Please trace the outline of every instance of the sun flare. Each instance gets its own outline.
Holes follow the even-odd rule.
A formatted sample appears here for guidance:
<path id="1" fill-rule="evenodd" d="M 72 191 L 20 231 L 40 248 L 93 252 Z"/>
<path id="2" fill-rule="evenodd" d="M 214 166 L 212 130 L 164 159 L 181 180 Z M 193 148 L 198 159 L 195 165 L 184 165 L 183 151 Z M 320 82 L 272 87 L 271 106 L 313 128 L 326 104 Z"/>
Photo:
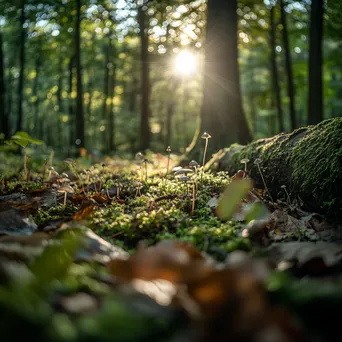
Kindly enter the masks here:
<path id="1" fill-rule="evenodd" d="M 175 62 L 175 68 L 176 72 L 182 75 L 189 75 L 195 72 L 197 68 L 197 59 L 195 55 L 188 51 L 184 50 L 180 52 L 176 55 Z"/>

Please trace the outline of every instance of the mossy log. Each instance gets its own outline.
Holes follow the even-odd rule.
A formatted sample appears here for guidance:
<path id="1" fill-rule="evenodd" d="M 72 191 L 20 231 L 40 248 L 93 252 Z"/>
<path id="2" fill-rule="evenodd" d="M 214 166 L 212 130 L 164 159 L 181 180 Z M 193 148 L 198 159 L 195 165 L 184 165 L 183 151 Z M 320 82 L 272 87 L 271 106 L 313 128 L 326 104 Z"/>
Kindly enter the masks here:
<path id="1" fill-rule="evenodd" d="M 248 168 L 248 173 L 255 181 L 258 188 L 264 188 L 257 166 L 253 163 L 256 159 L 260 159 L 260 166 L 267 186 L 274 199 L 288 198 L 283 187 L 285 185 L 292 202 L 296 200 L 302 204 L 303 209 L 342 218 L 342 117 L 326 120 L 315 126 L 310 126 L 298 129 L 291 133 L 283 133 L 267 139 L 260 139 L 245 146 L 234 145 L 219 152 L 211 161 L 211 166 L 219 170 L 228 170 L 231 175 L 244 168 L 240 161 L 245 158 L 249 159 Z"/>

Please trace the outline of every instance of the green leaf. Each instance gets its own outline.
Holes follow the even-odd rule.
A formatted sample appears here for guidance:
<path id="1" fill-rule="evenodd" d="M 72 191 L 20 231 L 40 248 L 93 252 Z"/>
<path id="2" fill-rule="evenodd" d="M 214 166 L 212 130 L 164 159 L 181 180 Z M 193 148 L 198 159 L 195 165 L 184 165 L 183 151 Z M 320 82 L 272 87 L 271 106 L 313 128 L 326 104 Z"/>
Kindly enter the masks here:
<path id="1" fill-rule="evenodd" d="M 30 143 L 38 145 L 43 144 L 43 141 L 34 138 L 29 135 L 28 133 L 24 132 L 16 132 L 15 135 L 12 136 L 10 140 L 9 140 L 5 142 L 9 145 L 16 144 L 24 148 Z"/>
<path id="2" fill-rule="evenodd" d="M 221 197 L 217 209 L 217 215 L 222 219 L 227 220 L 231 218 L 235 212 L 241 200 L 252 188 L 252 184 L 251 180 L 247 179 L 236 180 L 232 181 L 226 188 Z"/>
<path id="3" fill-rule="evenodd" d="M 245 216 L 245 221 L 248 222 L 252 221 L 253 220 L 263 220 L 268 218 L 270 213 L 265 204 L 259 201 L 257 201 L 252 204 L 252 205 L 248 210 L 248 211 Z"/>

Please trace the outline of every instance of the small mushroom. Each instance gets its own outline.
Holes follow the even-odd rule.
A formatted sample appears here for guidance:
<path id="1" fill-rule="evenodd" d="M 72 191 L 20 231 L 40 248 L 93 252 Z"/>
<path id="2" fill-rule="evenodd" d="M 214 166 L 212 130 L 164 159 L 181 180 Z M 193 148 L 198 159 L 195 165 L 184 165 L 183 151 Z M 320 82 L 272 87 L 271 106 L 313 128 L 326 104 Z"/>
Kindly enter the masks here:
<path id="1" fill-rule="evenodd" d="M 244 174 L 245 172 L 244 176 L 247 177 L 247 164 L 249 161 L 249 159 L 245 158 L 240 161 L 243 165 L 244 163 Z"/>
<path id="2" fill-rule="evenodd" d="M 188 176 L 184 175 L 182 177 L 181 175 L 178 179 L 178 181 L 186 184 L 186 190 L 187 188 L 186 195 L 188 195 L 188 182 L 190 179 Z"/>
<path id="3" fill-rule="evenodd" d="M 175 172 L 175 176 L 184 175 L 186 176 L 187 174 L 192 173 L 193 173 L 193 170 L 189 169 L 182 168 L 180 169 L 179 170 Z"/>
<path id="4" fill-rule="evenodd" d="M 208 141 L 211 137 L 212 139 L 211 135 L 206 132 L 204 132 L 201 137 L 201 138 L 206 140 L 205 145 L 205 147 L 203 157 L 203 161 L 202 165 L 204 168 L 206 156 L 208 145 Z"/>
<path id="5" fill-rule="evenodd" d="M 191 162 L 190 160 L 189 167 L 195 170 L 195 189 L 196 189 L 195 193 L 195 197 L 197 197 L 198 191 L 198 186 L 197 173 L 197 169 L 200 165 L 194 160 L 192 160 Z"/>
<path id="6" fill-rule="evenodd" d="M 74 189 L 69 185 L 65 185 L 61 186 L 58 190 L 58 192 L 64 193 L 64 200 L 63 204 L 65 208 L 66 205 L 67 193 L 74 193 Z"/>
<path id="7" fill-rule="evenodd" d="M 255 159 L 254 163 L 257 167 L 262 180 L 264 186 L 269 196 L 273 203 L 274 201 L 269 190 L 267 186 L 260 167 L 261 160 L 262 159 L 258 158 L 256 159 Z"/>
<path id="8" fill-rule="evenodd" d="M 141 196 L 141 190 L 143 186 L 144 185 L 140 182 L 136 182 L 136 195 L 134 196 L 139 196 L 137 195 Z"/>

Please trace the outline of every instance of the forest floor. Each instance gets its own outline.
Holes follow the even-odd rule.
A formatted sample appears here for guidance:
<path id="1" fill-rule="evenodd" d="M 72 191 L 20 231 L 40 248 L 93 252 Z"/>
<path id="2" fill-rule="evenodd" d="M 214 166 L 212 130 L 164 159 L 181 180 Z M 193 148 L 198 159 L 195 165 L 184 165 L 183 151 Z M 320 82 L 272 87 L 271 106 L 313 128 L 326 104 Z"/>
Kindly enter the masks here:
<path id="1" fill-rule="evenodd" d="M 2 341 L 138 341 L 334 341 L 341 328 L 337 322 L 342 302 L 342 229 L 339 222 L 330 222 L 319 214 L 303 212 L 286 194 L 273 203 L 264 190 L 254 188 L 252 180 L 223 172 L 214 173 L 197 168 L 177 167 L 177 157 L 172 154 L 169 174 L 167 170 L 168 157 L 153 153 L 134 160 L 110 159 L 95 162 L 88 159 L 48 162 L 33 156 L 23 170 L 23 158 L 6 155 L 1 156 L 2 174 L 0 200 L 0 324 Z"/>

